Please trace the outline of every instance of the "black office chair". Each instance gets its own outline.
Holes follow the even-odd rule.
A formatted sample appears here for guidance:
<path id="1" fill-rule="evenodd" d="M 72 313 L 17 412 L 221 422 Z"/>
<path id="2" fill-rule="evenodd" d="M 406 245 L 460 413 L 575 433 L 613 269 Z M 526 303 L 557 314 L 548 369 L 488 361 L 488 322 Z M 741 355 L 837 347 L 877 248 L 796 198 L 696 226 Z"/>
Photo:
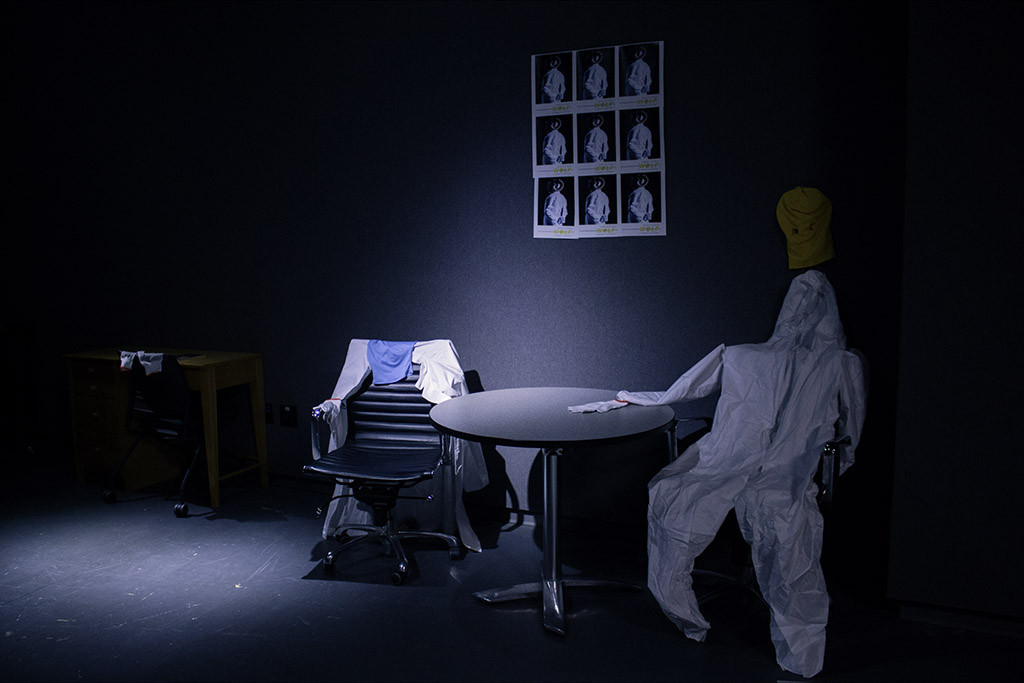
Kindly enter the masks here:
<path id="1" fill-rule="evenodd" d="M 179 502 L 174 505 L 174 516 L 181 518 L 187 516 L 186 488 L 189 477 L 203 449 L 203 433 L 201 415 L 198 404 L 194 402 L 183 372 L 176 356 L 164 354 L 160 371 L 148 374 L 141 362 L 136 359 L 130 371 L 131 389 L 130 393 L 131 401 L 127 413 L 127 431 L 135 437 L 110 476 L 110 486 L 103 494 L 104 503 L 114 503 L 117 498 L 115 491 L 117 477 L 141 440 L 148 437 L 191 455 L 191 460 L 179 485 Z"/>
<path id="2" fill-rule="evenodd" d="M 401 495 L 402 490 L 433 477 L 446 463 L 446 456 L 441 444 L 441 436 L 429 421 L 430 402 L 424 399 L 416 385 L 418 374 L 396 383 L 380 386 L 372 384 L 372 372 L 362 387 L 347 403 L 349 430 L 344 444 L 304 467 L 304 472 L 347 485 L 355 499 L 371 507 L 373 514 L 372 524 L 344 524 L 335 529 L 335 540 L 342 544 L 338 551 L 329 551 L 323 560 L 324 571 L 333 573 L 337 553 L 369 540 L 382 540 L 389 552 L 393 550 L 399 562 L 388 578 L 396 585 L 402 584 L 408 575 L 409 562 L 400 540 L 403 536 L 444 540 L 448 544 L 450 558 L 461 558 L 461 545 L 456 537 L 442 532 L 398 529 L 392 514 L 398 499 L 410 497 Z M 367 533 L 350 537 L 347 532 L 357 530 Z M 314 424 L 319 416 L 314 414 Z"/>

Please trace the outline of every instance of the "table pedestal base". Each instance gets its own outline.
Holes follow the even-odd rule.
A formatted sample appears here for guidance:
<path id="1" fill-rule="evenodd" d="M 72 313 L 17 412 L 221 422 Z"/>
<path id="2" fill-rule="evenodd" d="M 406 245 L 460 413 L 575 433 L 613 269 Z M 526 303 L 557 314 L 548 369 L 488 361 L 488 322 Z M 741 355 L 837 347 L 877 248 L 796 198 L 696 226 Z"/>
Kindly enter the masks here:
<path id="1" fill-rule="evenodd" d="M 473 593 L 476 598 L 488 603 L 497 603 L 521 599 L 543 597 L 544 612 L 543 616 L 544 628 L 560 635 L 565 635 L 564 589 L 580 587 L 599 590 L 642 590 L 642 586 L 631 582 L 607 579 L 576 577 L 567 577 L 553 580 L 544 580 L 519 584 L 503 588 L 486 590 Z"/>
<path id="2" fill-rule="evenodd" d="M 587 578 L 579 576 L 563 577 L 561 573 L 560 544 L 558 521 L 558 458 L 562 453 L 562 449 L 544 449 L 544 479 L 543 561 L 540 581 L 524 583 L 505 588 L 481 591 L 474 594 L 477 598 L 489 603 L 543 596 L 544 624 L 546 630 L 565 635 L 564 587 L 583 587 L 608 590 L 619 589 L 643 590 L 641 586 L 628 582 L 609 579 Z"/>

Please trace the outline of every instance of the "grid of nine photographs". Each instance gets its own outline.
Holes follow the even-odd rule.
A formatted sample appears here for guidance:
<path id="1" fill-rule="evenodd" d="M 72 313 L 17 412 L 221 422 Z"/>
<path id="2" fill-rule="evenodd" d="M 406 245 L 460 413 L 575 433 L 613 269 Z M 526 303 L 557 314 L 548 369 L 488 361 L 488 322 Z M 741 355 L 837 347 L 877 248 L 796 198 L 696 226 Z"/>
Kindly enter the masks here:
<path id="1" fill-rule="evenodd" d="M 535 238 L 574 238 L 666 235 L 663 114 L 663 42 L 651 42 L 545 54 L 532 56 L 533 107 L 534 231 Z"/>

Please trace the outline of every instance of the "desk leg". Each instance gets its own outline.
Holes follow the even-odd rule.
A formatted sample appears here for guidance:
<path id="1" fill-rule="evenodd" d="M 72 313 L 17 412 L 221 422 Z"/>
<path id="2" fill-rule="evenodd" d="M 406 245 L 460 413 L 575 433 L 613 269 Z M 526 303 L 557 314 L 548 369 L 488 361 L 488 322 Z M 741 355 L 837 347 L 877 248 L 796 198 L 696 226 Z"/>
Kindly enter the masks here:
<path id="1" fill-rule="evenodd" d="M 249 384 L 255 442 L 259 466 L 261 484 L 264 489 L 269 486 L 269 472 L 266 437 L 265 416 L 265 405 L 263 380 L 262 359 L 256 359 L 255 364 L 253 381 Z"/>
<path id="2" fill-rule="evenodd" d="M 213 509 L 219 507 L 219 444 L 216 371 L 211 368 L 201 374 L 200 394 L 202 406 L 204 436 L 209 486 L 210 504 Z"/>

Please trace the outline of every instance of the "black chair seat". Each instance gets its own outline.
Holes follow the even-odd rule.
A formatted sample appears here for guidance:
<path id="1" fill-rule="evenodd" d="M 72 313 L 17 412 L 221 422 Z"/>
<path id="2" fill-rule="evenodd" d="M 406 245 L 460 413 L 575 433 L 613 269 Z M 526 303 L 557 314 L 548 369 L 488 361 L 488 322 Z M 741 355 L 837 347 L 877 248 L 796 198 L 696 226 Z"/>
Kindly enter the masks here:
<path id="1" fill-rule="evenodd" d="M 441 464 L 442 454 L 440 446 L 405 446 L 392 443 L 383 448 L 378 445 L 364 445 L 357 442 L 349 442 L 310 464 L 304 466 L 304 472 L 335 478 L 354 479 L 392 483 L 412 483 L 431 476 Z"/>

